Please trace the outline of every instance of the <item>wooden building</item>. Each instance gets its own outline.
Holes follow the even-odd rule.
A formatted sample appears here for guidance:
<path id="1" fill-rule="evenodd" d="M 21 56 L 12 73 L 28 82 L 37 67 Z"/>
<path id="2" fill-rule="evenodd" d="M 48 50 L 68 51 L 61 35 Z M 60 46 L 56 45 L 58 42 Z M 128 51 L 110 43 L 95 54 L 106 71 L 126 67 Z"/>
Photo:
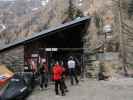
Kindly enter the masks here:
<path id="1" fill-rule="evenodd" d="M 46 58 L 48 62 L 49 61 L 53 58 L 57 60 L 59 59 L 57 58 L 63 59 L 63 57 L 67 57 L 71 55 L 75 55 L 74 56 L 79 54 L 82 55 L 83 51 L 83 43 L 82 38 L 86 33 L 89 25 L 90 19 L 90 17 L 81 17 L 83 18 L 75 19 L 75 20 L 61 25 L 57 27 L 51 28 L 47 30 L 45 30 L 39 33 L 37 33 L 30 37 L 26 38 L 20 40 L 0 48 L 0 64 L 4 64 L 9 67 L 10 67 L 16 71 L 23 71 L 25 66 L 28 64 L 28 59 L 34 58 L 32 59 L 39 61 L 39 57 L 44 58 Z"/>

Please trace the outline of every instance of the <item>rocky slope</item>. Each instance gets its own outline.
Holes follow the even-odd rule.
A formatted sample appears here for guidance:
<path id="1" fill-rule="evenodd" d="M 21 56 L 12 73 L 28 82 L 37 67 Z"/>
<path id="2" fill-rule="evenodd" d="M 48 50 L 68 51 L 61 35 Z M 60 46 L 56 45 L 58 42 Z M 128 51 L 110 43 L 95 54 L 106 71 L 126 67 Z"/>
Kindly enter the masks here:
<path id="1" fill-rule="evenodd" d="M 103 27 L 107 25 L 111 25 L 112 29 L 111 35 L 111 39 L 109 40 L 109 44 L 106 49 L 108 49 L 111 51 L 119 51 L 119 46 L 120 42 L 119 37 L 119 26 L 120 28 L 119 21 L 119 7 L 118 0 L 66 0 L 5 0 L 0 0 L 0 46 L 7 44 L 8 44 L 21 38 L 30 36 L 35 33 L 39 32 L 50 27 L 55 26 L 70 20 L 71 19 L 73 19 L 69 17 L 73 17 L 78 14 L 79 10 L 84 16 L 92 16 L 90 27 L 88 30 L 89 34 L 86 34 L 83 39 L 84 39 L 88 42 L 84 43 L 84 47 L 86 47 L 92 49 L 98 48 L 98 47 L 103 45 L 105 42 L 105 34 L 103 31 Z M 122 14 L 124 22 L 126 25 L 130 26 L 130 28 L 125 26 L 127 29 L 125 33 L 131 33 L 131 38 L 133 29 L 132 26 L 132 21 L 131 17 L 129 20 L 129 16 L 128 12 L 133 10 L 128 10 L 128 4 L 133 0 L 123 0 L 122 3 Z M 128 47 L 127 51 L 131 51 L 132 46 L 128 46 Z M 124 36 L 125 38 L 124 42 L 125 40 L 127 43 L 128 36 Z M 74 11 L 69 9 L 72 8 L 76 11 L 72 12 L 72 11 Z M 132 54 L 128 52 L 130 56 L 131 59 Z M 131 41 L 130 45 L 131 43 L 132 45 L 132 39 L 130 39 Z"/>

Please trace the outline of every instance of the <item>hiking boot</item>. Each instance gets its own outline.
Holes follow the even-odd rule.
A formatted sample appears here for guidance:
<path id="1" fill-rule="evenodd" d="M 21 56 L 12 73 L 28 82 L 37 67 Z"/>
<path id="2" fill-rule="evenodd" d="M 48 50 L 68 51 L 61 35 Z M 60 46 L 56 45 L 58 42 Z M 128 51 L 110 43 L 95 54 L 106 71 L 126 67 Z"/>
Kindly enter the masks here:
<path id="1" fill-rule="evenodd" d="M 43 91 L 45 89 L 41 88 L 40 87 L 40 91 Z"/>
<path id="2" fill-rule="evenodd" d="M 65 92 L 69 92 L 69 90 L 65 89 Z"/>
<path id="3" fill-rule="evenodd" d="M 63 93 L 62 96 L 65 96 L 65 93 Z"/>
<path id="4" fill-rule="evenodd" d="M 78 79 L 76 82 L 77 86 L 79 83 Z"/>

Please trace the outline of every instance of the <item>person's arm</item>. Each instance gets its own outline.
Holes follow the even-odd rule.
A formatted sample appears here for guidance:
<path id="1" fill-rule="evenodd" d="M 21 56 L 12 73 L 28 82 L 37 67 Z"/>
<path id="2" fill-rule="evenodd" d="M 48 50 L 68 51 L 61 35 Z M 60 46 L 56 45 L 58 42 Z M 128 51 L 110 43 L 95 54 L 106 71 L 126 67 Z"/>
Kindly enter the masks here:
<path id="1" fill-rule="evenodd" d="M 52 78 L 51 76 L 53 82 L 54 80 L 54 67 L 52 67 L 51 70 Z"/>
<path id="2" fill-rule="evenodd" d="M 44 69 L 47 73 L 48 72 L 48 68 L 47 64 L 44 64 Z"/>

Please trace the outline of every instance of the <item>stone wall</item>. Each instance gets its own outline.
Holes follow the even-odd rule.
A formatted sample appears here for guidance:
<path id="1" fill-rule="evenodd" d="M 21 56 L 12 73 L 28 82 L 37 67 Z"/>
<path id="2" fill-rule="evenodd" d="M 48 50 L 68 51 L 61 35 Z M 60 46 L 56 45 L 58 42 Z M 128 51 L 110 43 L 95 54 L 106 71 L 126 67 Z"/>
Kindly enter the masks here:
<path id="1" fill-rule="evenodd" d="M 4 64 L 5 65 L 11 69 L 16 72 L 17 71 L 18 72 L 19 71 L 23 71 L 24 67 L 23 68 L 24 64 L 24 46 L 20 46 L 15 48 L 14 48 L 1 52 L 0 53 L 0 64 Z"/>

